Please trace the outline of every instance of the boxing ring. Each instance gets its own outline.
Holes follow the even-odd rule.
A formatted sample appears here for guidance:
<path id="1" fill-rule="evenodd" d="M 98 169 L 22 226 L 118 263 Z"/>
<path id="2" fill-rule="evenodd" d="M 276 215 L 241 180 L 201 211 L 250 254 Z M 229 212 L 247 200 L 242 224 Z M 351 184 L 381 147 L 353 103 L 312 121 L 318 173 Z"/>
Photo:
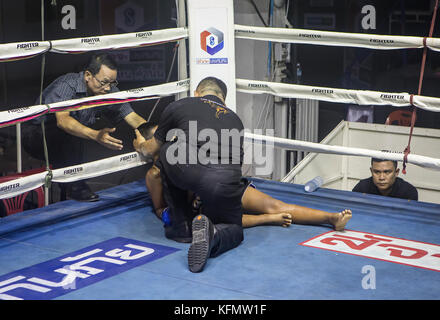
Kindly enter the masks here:
<path id="1" fill-rule="evenodd" d="M 241 245 L 215 259 L 209 259 L 207 267 L 201 274 L 190 273 L 186 264 L 187 245 L 164 238 L 162 223 L 154 216 L 150 198 L 142 181 L 119 186 L 99 192 L 101 201 L 93 203 L 79 203 L 71 200 L 6 217 L 0 226 L 0 251 L 2 255 L 2 274 L 0 278 L 0 298 L 98 300 L 144 299 L 151 300 L 231 300 L 366 299 L 438 299 L 440 286 L 439 263 L 428 258 L 440 260 L 440 248 L 438 244 L 439 215 L 440 205 L 396 199 L 384 201 L 382 197 L 321 188 L 311 195 L 305 193 L 302 185 L 297 185 L 254 179 L 256 188 L 283 201 L 334 212 L 349 206 L 354 213 L 347 230 L 337 233 L 328 227 L 295 225 L 285 228 L 277 226 L 261 226 L 243 230 L 245 239 Z M 414 259 L 415 249 L 428 252 L 424 257 Z M 79 272 L 78 277 L 69 278 L 67 270 Z M 374 259 L 371 248 L 383 255 Z M 130 251 L 125 258 L 119 251 Z M 379 240 L 373 244 L 367 242 L 373 238 Z"/>
<path id="2" fill-rule="evenodd" d="M 418 201 L 410 201 L 322 188 L 313 193 L 304 193 L 304 186 L 251 178 L 258 189 L 285 202 L 328 211 L 352 210 L 353 216 L 344 232 L 335 232 L 327 226 L 291 225 L 288 229 L 277 226 L 263 226 L 245 229 L 243 243 L 236 249 L 208 261 L 207 268 L 200 274 L 191 273 L 187 267 L 187 245 L 168 240 L 164 235 L 162 224 L 154 215 L 151 201 L 143 180 L 97 192 L 101 201 L 93 203 L 65 201 L 12 215 L 0 220 L 0 299 L 137 300 L 205 300 L 374 299 L 438 299 L 440 295 L 440 239 L 438 233 L 440 225 L 440 205 Z M 236 79 L 236 91 L 251 94 L 269 94 L 283 98 L 303 98 L 345 103 L 387 105 L 398 107 L 411 106 L 434 112 L 440 112 L 440 98 L 428 97 L 406 93 L 390 93 L 284 84 L 264 81 Z M 278 28 L 261 28 L 236 25 L 235 37 L 264 41 L 353 46 L 375 49 L 424 49 L 440 50 L 440 39 L 318 32 L 311 30 L 282 30 Z M 116 50 L 178 41 L 189 38 L 186 26 L 174 29 L 98 37 L 102 40 L 92 48 L 83 40 L 89 38 L 5 44 L 0 44 L 0 62 L 34 57 L 49 52 L 69 54 L 98 50 Z M 118 103 L 155 99 L 186 92 L 190 89 L 190 78 L 174 82 L 46 105 L 37 105 L 0 112 L 0 128 L 21 123 L 56 111 L 77 110 Z M 146 165 L 148 160 L 134 152 L 75 166 L 47 171 L 0 184 L 0 199 L 13 197 L 41 186 L 49 187 L 52 182 L 70 182 Z M 372 156 L 414 164 L 432 170 L 440 170 L 440 159 L 410 153 L 409 144 L 404 153 L 386 153 L 381 151 L 320 144 L 261 135 L 245 132 L 245 139 L 250 142 L 268 144 L 284 149 L 368 157 Z"/>

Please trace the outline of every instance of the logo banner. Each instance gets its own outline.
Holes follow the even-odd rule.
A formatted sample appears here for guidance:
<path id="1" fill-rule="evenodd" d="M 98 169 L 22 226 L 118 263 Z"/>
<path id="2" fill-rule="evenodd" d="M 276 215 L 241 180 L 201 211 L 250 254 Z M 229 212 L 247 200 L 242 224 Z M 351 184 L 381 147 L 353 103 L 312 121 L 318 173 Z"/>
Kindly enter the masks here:
<path id="1" fill-rule="evenodd" d="M 440 271 L 440 245 L 421 242 L 374 234 L 356 231 L 346 230 L 343 232 L 338 232 L 334 231 L 325 233 L 302 243 L 300 245 L 366 257 L 401 264 L 437 271 Z"/>
<path id="2" fill-rule="evenodd" d="M 51 260 L 0 276 L 0 300 L 47 300 L 55 298 L 85 287 L 139 266 L 154 261 L 179 250 L 175 248 L 118 237 L 110 239 Z"/>
<path id="3" fill-rule="evenodd" d="M 226 99 L 226 104 L 231 110 L 236 111 L 236 104 L 235 63 L 235 27 L 233 21 L 233 1 L 229 0 L 225 1 L 207 0 L 188 0 L 188 16 L 189 50 L 190 72 L 191 76 L 190 83 L 190 92 L 192 94 L 201 80 L 207 77 L 212 76 L 220 79 L 226 84 L 228 91 Z"/>

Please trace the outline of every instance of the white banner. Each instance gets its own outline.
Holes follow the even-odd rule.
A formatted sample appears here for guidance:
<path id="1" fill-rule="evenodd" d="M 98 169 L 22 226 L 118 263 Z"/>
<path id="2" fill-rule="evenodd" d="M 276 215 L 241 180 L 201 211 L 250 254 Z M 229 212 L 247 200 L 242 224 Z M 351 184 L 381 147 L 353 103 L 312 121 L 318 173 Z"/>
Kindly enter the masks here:
<path id="1" fill-rule="evenodd" d="M 203 78 L 210 76 L 216 77 L 222 80 L 226 84 L 228 91 L 226 99 L 226 105 L 232 110 L 236 111 L 235 80 L 235 42 L 233 18 L 233 0 L 188 0 L 188 19 L 189 41 L 189 57 L 191 81 L 190 86 L 190 94 L 192 95 L 198 84 Z"/>

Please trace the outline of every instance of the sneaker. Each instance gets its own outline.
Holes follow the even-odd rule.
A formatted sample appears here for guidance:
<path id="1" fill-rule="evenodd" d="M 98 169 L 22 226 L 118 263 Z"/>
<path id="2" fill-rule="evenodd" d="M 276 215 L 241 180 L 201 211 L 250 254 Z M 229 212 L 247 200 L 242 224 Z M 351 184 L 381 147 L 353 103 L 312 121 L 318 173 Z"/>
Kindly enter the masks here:
<path id="1" fill-rule="evenodd" d="M 192 222 L 192 242 L 190 247 L 188 251 L 188 264 L 190 271 L 195 273 L 202 271 L 210 255 L 214 234 L 214 226 L 207 216 L 201 215 L 197 215 Z"/>
<path id="2" fill-rule="evenodd" d="M 162 215 L 161 219 L 164 224 L 164 226 L 171 226 L 171 221 L 169 211 L 169 207 L 167 207 L 162 211 Z"/>

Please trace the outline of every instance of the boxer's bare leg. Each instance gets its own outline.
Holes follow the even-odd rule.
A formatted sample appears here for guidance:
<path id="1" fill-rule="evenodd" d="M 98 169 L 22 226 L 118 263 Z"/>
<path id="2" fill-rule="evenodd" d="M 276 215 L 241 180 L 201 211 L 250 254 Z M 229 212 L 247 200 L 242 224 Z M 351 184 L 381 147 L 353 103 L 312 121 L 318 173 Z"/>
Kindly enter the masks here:
<path id="1" fill-rule="evenodd" d="M 160 219 L 162 218 L 162 212 L 167 206 L 163 198 L 162 192 L 163 190 L 162 182 L 160 174 L 160 171 L 154 164 L 146 174 L 146 186 L 150 193 L 153 204 L 155 211 L 156 216 Z"/>
<path id="2" fill-rule="evenodd" d="M 341 212 L 333 213 L 309 208 L 283 202 L 272 197 L 252 187 L 248 187 L 245 192 L 242 199 L 242 204 L 245 212 L 250 214 L 243 214 L 242 222 L 244 227 L 252 227 L 260 225 L 278 225 L 288 227 L 292 222 L 298 224 L 329 224 L 339 231 L 343 230 L 351 217 L 351 210 L 345 210 Z M 162 210 L 167 206 L 163 199 L 162 192 L 162 182 L 159 169 L 154 166 L 146 173 L 146 184 L 151 196 L 157 217 L 161 219 Z"/>
<path id="3" fill-rule="evenodd" d="M 343 230 L 351 217 L 351 210 L 345 210 L 341 212 L 328 212 L 286 203 L 270 196 L 252 187 L 248 187 L 245 192 L 242 199 L 242 204 L 245 212 L 260 214 L 278 214 L 282 213 L 291 215 L 293 223 L 298 224 L 316 225 L 325 224 L 329 224 L 339 231 Z M 246 217 L 244 215 L 243 220 L 243 226 L 245 226 L 245 221 Z"/>

